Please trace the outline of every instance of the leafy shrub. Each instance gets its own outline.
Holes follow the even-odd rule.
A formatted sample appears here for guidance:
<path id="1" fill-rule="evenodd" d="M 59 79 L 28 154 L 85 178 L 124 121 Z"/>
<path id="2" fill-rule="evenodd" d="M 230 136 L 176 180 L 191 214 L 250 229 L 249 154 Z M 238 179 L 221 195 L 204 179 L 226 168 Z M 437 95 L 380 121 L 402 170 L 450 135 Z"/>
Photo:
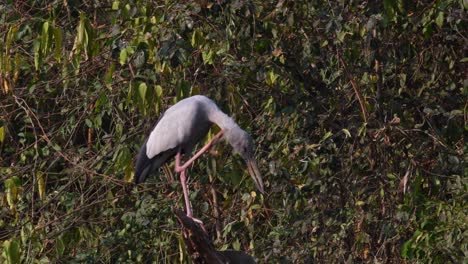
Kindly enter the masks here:
<path id="1" fill-rule="evenodd" d="M 180 186 L 174 174 L 167 169 L 141 187 L 131 189 L 133 159 L 141 143 L 163 111 L 178 100 L 196 94 L 207 94 L 255 137 L 258 148 L 256 154 L 267 185 L 266 195 L 256 194 L 240 159 L 224 144 L 217 146 L 218 157 L 204 156 L 191 171 L 191 198 L 197 216 L 203 219 L 220 249 L 232 248 L 247 251 L 262 263 L 355 262 L 383 262 L 459 263 L 466 260 L 466 191 L 464 135 L 467 129 L 466 98 L 467 94 L 465 28 L 466 1 L 420 1 L 390 0 L 381 2 L 283 1 L 118 1 L 7 1 L 0 4 L 0 51 L 0 143 L 1 201 L 0 236 L 3 247 L 2 261 L 11 263 L 24 262 L 171 262 L 188 259 L 171 208 L 182 205 Z M 213 208 L 220 208 L 219 216 L 215 218 Z M 214 185 L 217 201 L 209 191 Z"/>

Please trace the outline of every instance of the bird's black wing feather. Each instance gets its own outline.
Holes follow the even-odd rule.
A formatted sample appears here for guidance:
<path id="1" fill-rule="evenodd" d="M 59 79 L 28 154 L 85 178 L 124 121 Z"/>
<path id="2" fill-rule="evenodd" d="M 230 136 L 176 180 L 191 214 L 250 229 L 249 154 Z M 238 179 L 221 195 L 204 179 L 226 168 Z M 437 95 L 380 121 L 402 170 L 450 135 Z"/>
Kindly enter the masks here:
<path id="1" fill-rule="evenodd" d="M 146 144 L 148 139 L 146 139 L 138 154 L 136 162 L 134 178 L 136 184 L 143 182 L 146 178 L 146 177 L 150 172 L 151 166 L 153 162 L 153 160 L 157 157 L 154 157 L 151 159 L 148 158 L 146 154 Z"/>
<path id="2" fill-rule="evenodd" d="M 136 184 L 143 182 L 146 178 L 151 172 L 152 171 L 151 167 L 155 160 L 159 156 L 156 156 L 150 159 L 146 154 L 147 150 L 147 142 L 149 138 L 149 135 L 148 135 L 137 156 L 136 164 L 134 174 L 134 180 Z M 163 113 L 156 122 L 151 131 L 155 130 L 154 129 L 157 125 L 164 115 Z"/>

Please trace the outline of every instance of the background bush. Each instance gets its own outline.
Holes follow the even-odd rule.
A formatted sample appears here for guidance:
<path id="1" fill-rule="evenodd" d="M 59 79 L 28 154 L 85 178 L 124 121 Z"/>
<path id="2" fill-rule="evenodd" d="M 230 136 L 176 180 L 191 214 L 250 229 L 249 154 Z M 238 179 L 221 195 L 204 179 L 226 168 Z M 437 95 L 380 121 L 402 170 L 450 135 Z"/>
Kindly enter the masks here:
<path id="1" fill-rule="evenodd" d="M 467 129 L 466 28 L 467 0 L 431 1 L 388 0 L 382 1 L 170 1 L 117 0 L 113 1 L 38 1 L 5 1 L 0 4 L 0 143 L 1 202 L 0 237 L 3 250 L 0 260 L 8 263 L 80 262 L 131 263 L 150 260 L 157 263 L 187 262 L 187 256 L 171 207 L 182 207 L 183 201 L 177 176 L 167 170 L 151 178 L 148 183 L 132 190 L 133 160 L 141 144 L 162 112 L 180 99 L 196 94 L 208 95 L 252 134 L 258 147 L 256 155 L 267 186 L 266 195 L 256 194 L 241 159 L 225 143 L 218 146 L 218 157 L 204 156 L 191 170 L 191 198 L 196 216 L 203 219 L 219 249 L 233 248 L 246 251 L 263 263 L 360 262 L 379 263 L 406 262 L 460 263 L 467 261 L 466 218 L 466 153 L 465 137 Z M 218 221 L 213 208 L 220 208 Z M 212 186 L 218 195 L 213 199 Z"/>

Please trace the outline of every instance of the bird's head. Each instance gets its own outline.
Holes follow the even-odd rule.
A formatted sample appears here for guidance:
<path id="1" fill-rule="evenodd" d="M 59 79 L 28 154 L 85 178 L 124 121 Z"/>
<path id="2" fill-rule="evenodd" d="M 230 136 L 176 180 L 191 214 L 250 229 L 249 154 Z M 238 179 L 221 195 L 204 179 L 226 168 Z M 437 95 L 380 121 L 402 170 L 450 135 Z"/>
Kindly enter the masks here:
<path id="1" fill-rule="evenodd" d="M 264 186 L 262 178 L 258 168 L 257 163 L 254 157 L 254 144 L 252 139 L 250 135 L 239 127 L 235 127 L 230 129 L 226 129 L 224 133 L 226 139 L 237 153 L 243 157 L 247 164 L 249 173 L 253 179 L 255 185 L 258 190 L 262 193 L 264 192 Z"/>

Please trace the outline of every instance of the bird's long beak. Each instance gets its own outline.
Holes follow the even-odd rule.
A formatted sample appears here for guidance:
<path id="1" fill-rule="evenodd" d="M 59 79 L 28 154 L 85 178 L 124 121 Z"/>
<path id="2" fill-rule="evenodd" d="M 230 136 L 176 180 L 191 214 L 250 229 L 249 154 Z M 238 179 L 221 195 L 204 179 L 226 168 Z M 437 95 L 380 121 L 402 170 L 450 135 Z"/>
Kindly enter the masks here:
<path id="1" fill-rule="evenodd" d="M 263 182 L 262 177 L 259 171 L 256 160 L 252 158 L 251 159 L 247 159 L 246 161 L 248 168 L 249 173 L 253 179 L 256 187 L 259 191 L 260 193 L 264 193 L 264 186 Z"/>

